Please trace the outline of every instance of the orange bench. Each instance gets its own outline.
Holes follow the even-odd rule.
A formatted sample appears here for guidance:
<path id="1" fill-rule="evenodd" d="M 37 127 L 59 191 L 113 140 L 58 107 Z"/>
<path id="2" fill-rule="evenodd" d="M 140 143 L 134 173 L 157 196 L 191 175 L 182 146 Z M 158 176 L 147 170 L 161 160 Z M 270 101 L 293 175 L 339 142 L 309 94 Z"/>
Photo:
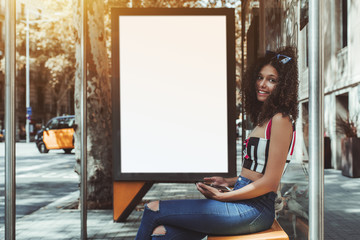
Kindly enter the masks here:
<path id="1" fill-rule="evenodd" d="M 114 209 L 113 213 L 114 221 L 120 222 L 124 222 L 136 206 L 151 187 L 154 184 L 151 182 L 123 182 L 114 182 L 114 188 L 113 192 L 114 200 Z M 289 240 L 289 238 L 285 232 L 275 219 L 270 229 L 264 231 L 251 234 L 232 236 L 208 236 L 208 240 Z"/>
<path id="2" fill-rule="evenodd" d="M 289 240 L 288 236 L 276 220 L 274 220 L 273 224 L 270 229 L 264 231 L 251 234 L 244 235 L 230 236 L 208 236 L 208 240 Z"/>

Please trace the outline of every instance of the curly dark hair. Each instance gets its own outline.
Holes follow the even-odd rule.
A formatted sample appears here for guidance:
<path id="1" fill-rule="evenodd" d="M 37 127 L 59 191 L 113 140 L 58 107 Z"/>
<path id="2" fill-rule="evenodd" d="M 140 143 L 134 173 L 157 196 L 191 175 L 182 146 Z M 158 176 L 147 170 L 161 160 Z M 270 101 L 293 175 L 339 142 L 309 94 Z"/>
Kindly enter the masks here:
<path id="1" fill-rule="evenodd" d="M 298 116 L 298 87 L 299 83 L 298 78 L 297 55 L 297 51 L 295 47 L 283 47 L 274 52 L 267 52 L 264 57 L 259 58 L 254 65 L 248 68 L 241 83 L 241 90 L 243 103 L 245 111 L 255 125 L 261 125 L 273 117 L 277 113 L 282 113 L 283 116 L 289 116 L 291 120 L 295 122 Z M 276 69 L 278 73 L 278 83 L 272 93 L 266 100 L 264 103 L 257 100 L 256 86 L 256 82 L 258 75 L 262 68 L 267 65 L 270 65 Z M 278 53 L 292 58 L 286 63 L 282 63 L 277 57 Z"/>

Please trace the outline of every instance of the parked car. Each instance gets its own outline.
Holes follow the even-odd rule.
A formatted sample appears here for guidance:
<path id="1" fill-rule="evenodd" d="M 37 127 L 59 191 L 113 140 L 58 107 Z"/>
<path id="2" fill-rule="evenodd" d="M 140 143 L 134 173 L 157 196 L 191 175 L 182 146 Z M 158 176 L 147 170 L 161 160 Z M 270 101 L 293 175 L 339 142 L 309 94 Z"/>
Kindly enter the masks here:
<path id="1" fill-rule="evenodd" d="M 38 149 L 40 153 L 48 153 L 52 149 L 63 149 L 66 153 L 70 153 L 74 147 L 74 136 L 75 118 L 74 114 L 69 116 L 63 116 L 52 118 L 46 125 L 46 126 L 39 130 L 35 136 L 35 142 Z"/>

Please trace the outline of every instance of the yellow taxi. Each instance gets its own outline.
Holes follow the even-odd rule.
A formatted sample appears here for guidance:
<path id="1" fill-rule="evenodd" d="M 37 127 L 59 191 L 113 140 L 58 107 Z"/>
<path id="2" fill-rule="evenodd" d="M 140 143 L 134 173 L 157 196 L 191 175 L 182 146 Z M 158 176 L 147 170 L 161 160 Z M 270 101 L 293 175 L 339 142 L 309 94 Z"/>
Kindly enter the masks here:
<path id="1" fill-rule="evenodd" d="M 72 149 L 74 149 L 75 116 L 71 115 L 69 116 L 63 116 L 52 118 L 35 136 L 35 142 L 38 149 L 40 153 L 48 153 L 52 149 L 63 149 L 67 153 L 71 153 Z"/>

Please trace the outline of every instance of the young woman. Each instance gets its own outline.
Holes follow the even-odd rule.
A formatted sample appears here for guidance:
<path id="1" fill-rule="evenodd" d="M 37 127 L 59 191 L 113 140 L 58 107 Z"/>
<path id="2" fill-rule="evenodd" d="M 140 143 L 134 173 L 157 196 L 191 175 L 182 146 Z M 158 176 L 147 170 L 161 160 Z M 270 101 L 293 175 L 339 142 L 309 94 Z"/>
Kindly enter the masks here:
<path id="1" fill-rule="evenodd" d="M 135 240 L 161 239 L 172 240 L 199 240 L 208 235 L 232 235 L 252 233 L 265 230 L 271 227 L 275 216 L 274 203 L 279 182 L 293 151 L 295 136 L 293 126 L 298 114 L 297 94 L 298 90 L 298 77 L 296 49 L 287 47 L 274 52 L 267 52 L 265 56 L 259 59 L 253 67 L 249 68 L 242 82 L 242 91 L 246 113 L 256 126 L 244 143 L 245 145 L 243 164 L 240 176 L 232 178 L 213 177 L 205 178 L 203 183 L 197 183 L 197 189 L 208 199 L 157 201 L 149 203 L 145 208 L 141 224 Z M 233 187 L 233 191 L 225 192 L 207 184 Z"/>

